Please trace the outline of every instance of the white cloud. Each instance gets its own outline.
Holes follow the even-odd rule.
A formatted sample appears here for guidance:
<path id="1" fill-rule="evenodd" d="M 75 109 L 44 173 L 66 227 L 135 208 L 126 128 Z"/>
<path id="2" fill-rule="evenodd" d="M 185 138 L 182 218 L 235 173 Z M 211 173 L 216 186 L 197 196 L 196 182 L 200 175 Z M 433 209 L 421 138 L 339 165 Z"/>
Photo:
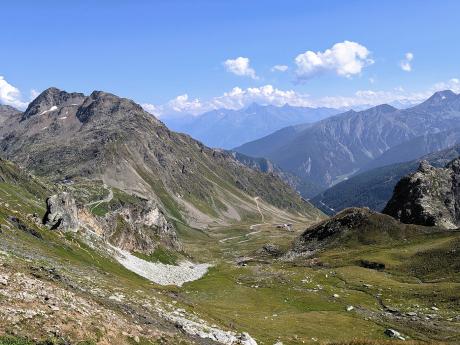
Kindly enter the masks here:
<path id="1" fill-rule="evenodd" d="M 241 76 L 245 76 L 249 77 L 253 79 L 258 79 L 258 78 L 254 69 L 250 67 L 250 62 L 249 58 L 243 57 L 239 57 L 235 59 L 229 59 L 227 60 L 223 63 L 227 71 L 236 75 Z"/>
<path id="2" fill-rule="evenodd" d="M 181 95 L 163 105 L 143 104 L 144 109 L 158 116 L 180 112 L 195 115 L 199 115 L 207 111 L 224 108 L 227 109 L 240 109 L 254 102 L 264 105 L 271 105 L 280 106 L 287 104 L 293 106 L 316 107 L 330 107 L 339 108 L 348 107 L 371 106 L 386 103 L 395 103 L 409 106 L 423 101 L 429 97 L 435 92 L 441 90 L 450 89 L 457 93 L 460 93 L 460 79 L 453 78 L 448 81 L 437 83 L 423 91 L 411 92 L 399 86 L 389 90 L 359 90 L 350 95 L 344 96 L 339 95 L 314 98 L 308 94 L 291 90 L 282 90 L 269 85 L 244 89 L 239 87 L 235 87 L 229 91 L 208 100 L 190 99 L 187 94 Z"/>
<path id="3" fill-rule="evenodd" d="M 151 104 L 142 104 L 143 108 L 156 116 L 180 112 L 187 113 L 194 115 L 198 115 L 207 111 L 224 108 L 229 109 L 240 109 L 254 102 L 266 105 L 270 104 L 274 105 L 281 106 L 287 103 L 294 105 L 310 105 L 304 98 L 309 96 L 305 94 L 299 94 L 292 90 L 282 90 L 275 88 L 271 85 L 266 85 L 259 87 L 255 87 L 243 89 L 239 87 L 235 87 L 229 91 L 225 92 L 221 95 L 206 101 L 201 101 L 198 99 L 189 100 L 188 94 L 182 95 L 177 97 L 163 105 L 158 106 Z"/>
<path id="4" fill-rule="evenodd" d="M 40 93 L 40 92 L 34 89 L 33 88 L 30 92 L 30 96 L 31 100 L 34 100 Z"/>
<path id="5" fill-rule="evenodd" d="M 299 80 L 305 80 L 313 77 L 321 73 L 332 71 L 341 76 L 349 77 L 361 73 L 362 69 L 374 62 L 370 57 L 370 51 L 364 46 L 358 43 L 350 41 L 344 41 L 333 45 L 333 47 L 322 52 L 305 51 L 307 52 L 298 55 L 295 59 L 297 67 L 296 73 Z"/>
<path id="6" fill-rule="evenodd" d="M 456 93 L 460 93 L 460 80 L 457 78 L 453 78 L 446 82 L 439 82 L 434 85 L 431 90 L 433 92 L 447 90 L 451 90 Z"/>
<path id="7" fill-rule="evenodd" d="M 401 61 L 400 62 L 400 66 L 402 70 L 407 72 L 411 72 L 412 69 L 411 62 L 412 61 L 414 57 L 413 53 L 409 52 L 408 51 L 405 55 L 404 59 Z"/>
<path id="8" fill-rule="evenodd" d="M 162 114 L 163 113 L 162 106 L 158 106 L 150 103 L 143 103 L 142 106 L 144 110 L 157 117 L 160 117 Z"/>
<path id="9" fill-rule="evenodd" d="M 288 70 L 288 66 L 286 65 L 274 65 L 271 69 L 272 72 L 284 72 Z"/>
<path id="10" fill-rule="evenodd" d="M 27 102 L 23 102 L 19 89 L 10 84 L 5 80 L 3 76 L 0 76 L 0 103 L 12 106 L 21 110 L 26 108 L 28 104 Z"/>
<path id="11" fill-rule="evenodd" d="M 202 108 L 202 106 L 201 102 L 197 99 L 195 99 L 189 100 L 189 96 L 187 94 L 183 94 L 178 96 L 174 99 L 168 102 L 168 106 L 173 110 L 177 112 L 187 111 L 188 112 L 192 112 L 192 113 Z"/>

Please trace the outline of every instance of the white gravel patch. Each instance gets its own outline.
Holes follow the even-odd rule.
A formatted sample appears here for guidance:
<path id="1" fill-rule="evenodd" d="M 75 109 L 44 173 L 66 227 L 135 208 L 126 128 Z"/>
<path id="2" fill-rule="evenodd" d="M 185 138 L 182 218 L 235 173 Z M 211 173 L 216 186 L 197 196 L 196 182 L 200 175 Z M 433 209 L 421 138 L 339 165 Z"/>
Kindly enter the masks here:
<path id="1" fill-rule="evenodd" d="M 203 320 L 193 316 L 193 320 L 187 317 L 184 313 L 179 310 L 172 312 L 166 312 L 160 309 L 161 316 L 174 323 L 178 328 L 182 329 L 185 333 L 203 338 L 207 338 L 224 345 L 257 345 L 256 340 L 251 337 L 247 332 L 238 333 L 231 331 L 225 331 L 215 326 L 210 326 Z"/>
<path id="2" fill-rule="evenodd" d="M 169 265 L 161 263 L 154 263 L 139 258 L 125 251 L 118 248 L 112 247 L 116 251 L 115 256 L 116 260 L 126 268 L 135 273 L 155 283 L 162 285 L 171 285 L 182 286 L 184 283 L 194 281 L 204 276 L 212 265 L 206 264 L 195 264 L 186 260 L 177 265 Z"/>

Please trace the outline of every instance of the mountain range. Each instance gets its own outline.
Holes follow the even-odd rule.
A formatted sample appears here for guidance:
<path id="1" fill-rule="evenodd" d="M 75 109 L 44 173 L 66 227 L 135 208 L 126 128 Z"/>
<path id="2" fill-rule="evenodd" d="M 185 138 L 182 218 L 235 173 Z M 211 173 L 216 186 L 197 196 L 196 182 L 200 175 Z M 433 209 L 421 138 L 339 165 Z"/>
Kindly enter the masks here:
<path id="1" fill-rule="evenodd" d="M 434 149 L 441 149 L 456 142 L 458 123 L 460 116 L 460 96 L 449 90 L 437 92 L 421 104 L 405 109 L 397 109 L 389 105 L 384 104 L 362 111 L 349 111 L 303 127 L 293 126 L 282 129 L 265 137 L 238 147 L 234 150 L 253 157 L 264 157 L 272 161 L 282 169 L 314 184 L 320 189 L 326 189 L 359 172 L 376 166 L 380 157 L 383 165 L 415 158 Z M 314 196 L 314 191 L 303 195 L 307 197 Z M 426 143 L 420 146 L 420 142 Z"/>
<path id="2" fill-rule="evenodd" d="M 223 109 L 213 110 L 197 116 L 177 114 L 163 115 L 160 119 L 172 130 L 189 134 L 194 138 L 201 141 L 208 146 L 230 149 L 248 142 L 265 136 L 277 130 L 287 126 L 305 123 L 313 123 L 340 112 L 339 110 L 325 107 L 319 108 L 297 107 L 286 105 L 279 107 L 271 105 L 260 105 L 256 103 L 252 104 L 239 110 Z"/>
<path id="3" fill-rule="evenodd" d="M 421 161 L 425 160 L 435 167 L 443 167 L 450 161 L 460 156 L 460 145 L 455 145 L 450 148 L 428 154 L 411 161 L 392 164 L 372 169 L 358 174 L 350 178 L 335 185 L 312 198 L 310 201 L 324 212 L 331 215 L 349 207 L 368 207 L 373 210 L 381 212 L 390 198 L 398 181 L 404 176 L 416 171 Z"/>
<path id="4" fill-rule="evenodd" d="M 170 131 L 165 125 L 132 101 L 104 92 L 96 91 L 87 96 L 80 93 L 70 93 L 54 88 L 48 88 L 32 101 L 24 112 L 11 112 L 0 129 L 0 150 L 6 158 L 13 160 L 37 175 L 44 176 L 55 181 L 77 182 L 81 179 L 97 180 L 106 185 L 158 203 L 170 218 L 198 227 L 207 226 L 214 223 L 230 223 L 249 217 L 259 217 L 259 209 L 264 203 L 295 213 L 315 217 L 320 214 L 313 206 L 303 200 L 288 186 L 274 175 L 261 173 L 243 165 L 227 152 L 210 149 L 189 136 Z M 255 198 L 260 198 L 260 206 L 256 203 Z"/>

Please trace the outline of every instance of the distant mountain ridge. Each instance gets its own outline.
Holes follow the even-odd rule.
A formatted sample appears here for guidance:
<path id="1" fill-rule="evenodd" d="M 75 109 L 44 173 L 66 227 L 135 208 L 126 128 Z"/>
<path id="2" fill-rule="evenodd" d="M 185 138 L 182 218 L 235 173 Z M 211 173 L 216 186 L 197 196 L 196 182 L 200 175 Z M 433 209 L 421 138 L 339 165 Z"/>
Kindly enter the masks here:
<path id="1" fill-rule="evenodd" d="M 316 185 L 320 188 L 325 189 L 355 174 L 373 162 L 393 147 L 404 144 L 417 137 L 434 134 L 459 127 L 460 111 L 460 96 L 449 90 L 437 92 L 424 102 L 411 108 L 403 109 L 398 109 L 386 104 L 381 105 L 362 111 L 350 111 L 330 117 L 308 126 L 300 131 L 295 131 L 291 128 L 286 128 L 265 137 L 238 147 L 234 150 L 247 155 L 257 157 L 265 157 L 277 164 L 280 168 Z M 446 146 L 453 142 L 446 142 Z"/>
<path id="2" fill-rule="evenodd" d="M 361 169 L 360 172 L 392 164 L 410 161 L 418 158 L 424 155 L 448 148 L 460 143 L 460 127 L 434 133 L 429 133 L 419 136 L 395 146 L 386 151 L 380 156 Z"/>
<path id="3" fill-rule="evenodd" d="M 354 176 L 347 180 L 335 185 L 309 200 L 324 212 L 331 215 L 344 209 L 350 207 L 368 207 L 376 211 L 382 211 L 385 206 L 392 195 L 394 187 L 401 178 L 417 170 L 421 160 L 425 160 L 435 167 L 443 167 L 450 161 L 460 156 L 460 145 L 457 144 L 450 148 L 423 156 L 415 160 L 401 163 L 397 163 L 369 170 Z"/>
<path id="4" fill-rule="evenodd" d="M 306 123 L 313 123 L 340 112 L 340 110 L 325 107 L 319 108 L 297 107 L 286 105 L 279 107 L 271 105 L 261 105 L 254 103 L 247 107 L 239 110 L 221 109 L 210 111 L 198 116 L 188 116 L 175 114 L 162 116 L 161 120 L 172 130 L 189 134 L 194 138 L 201 141 L 208 146 L 230 149 L 252 140 L 260 138 L 284 127 Z"/>
<path id="5" fill-rule="evenodd" d="M 233 157 L 243 164 L 253 169 L 261 172 L 266 173 L 272 174 L 278 177 L 291 187 L 302 195 L 313 193 L 317 194 L 321 191 L 314 185 L 302 180 L 298 177 L 281 169 L 276 165 L 272 162 L 265 158 L 256 158 L 245 155 L 235 151 L 229 151 L 233 156 Z"/>
<path id="6" fill-rule="evenodd" d="M 21 114 L 21 112 L 13 107 L 12 106 L 4 105 L 0 104 L 0 125 L 8 119 L 13 116 Z"/>

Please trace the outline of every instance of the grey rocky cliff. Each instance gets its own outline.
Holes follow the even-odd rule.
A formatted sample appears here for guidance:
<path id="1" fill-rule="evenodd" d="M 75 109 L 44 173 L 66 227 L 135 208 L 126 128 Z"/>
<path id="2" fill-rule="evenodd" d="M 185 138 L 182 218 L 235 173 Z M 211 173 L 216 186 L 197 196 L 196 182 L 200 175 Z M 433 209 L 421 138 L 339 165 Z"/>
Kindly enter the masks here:
<path id="1" fill-rule="evenodd" d="M 46 201 L 47 210 L 43 220 L 43 223 L 51 229 L 55 230 L 53 229 L 68 231 L 77 231 L 79 227 L 79 223 L 77 206 L 74 199 L 70 194 L 66 192 L 61 192 L 63 193 L 56 194 L 49 197 Z"/>
<path id="2" fill-rule="evenodd" d="M 31 102 L 26 110 L 22 116 L 22 120 L 25 120 L 33 116 L 38 115 L 42 115 L 51 112 L 56 111 L 58 107 L 76 107 L 80 105 L 84 101 L 85 97 L 82 93 L 68 93 L 53 87 L 46 90 L 39 95 L 36 99 Z"/>
<path id="3" fill-rule="evenodd" d="M 449 229 L 458 228 L 460 223 L 460 157 L 446 164 L 445 168 L 436 168 L 432 166 L 426 161 L 422 161 L 417 171 L 401 179 L 395 187 L 394 192 L 392 197 L 382 212 L 399 220 L 404 223 L 416 224 L 428 226 L 437 226 Z"/>
<path id="4" fill-rule="evenodd" d="M 147 202 L 141 206 L 125 206 L 120 209 L 110 212 L 103 218 L 98 220 L 103 224 L 104 231 L 103 235 L 110 243 L 124 250 L 131 252 L 141 252 L 147 255 L 153 253 L 156 248 L 160 245 L 178 251 L 182 250 L 182 246 L 179 240 L 175 229 L 173 225 L 167 221 L 162 211 L 152 202 Z"/>
<path id="5" fill-rule="evenodd" d="M 46 202 L 47 209 L 43 222 L 47 227 L 53 230 L 76 232 L 80 229 L 85 229 L 97 234 L 113 245 L 130 252 L 141 252 L 149 255 L 160 245 L 176 251 L 182 250 L 182 246 L 178 238 L 174 227 L 168 222 L 163 213 L 157 205 L 151 201 L 144 200 L 136 205 L 118 205 L 111 210 L 103 217 L 94 215 L 82 205 L 78 205 L 70 193 L 62 192 L 49 197 Z"/>

